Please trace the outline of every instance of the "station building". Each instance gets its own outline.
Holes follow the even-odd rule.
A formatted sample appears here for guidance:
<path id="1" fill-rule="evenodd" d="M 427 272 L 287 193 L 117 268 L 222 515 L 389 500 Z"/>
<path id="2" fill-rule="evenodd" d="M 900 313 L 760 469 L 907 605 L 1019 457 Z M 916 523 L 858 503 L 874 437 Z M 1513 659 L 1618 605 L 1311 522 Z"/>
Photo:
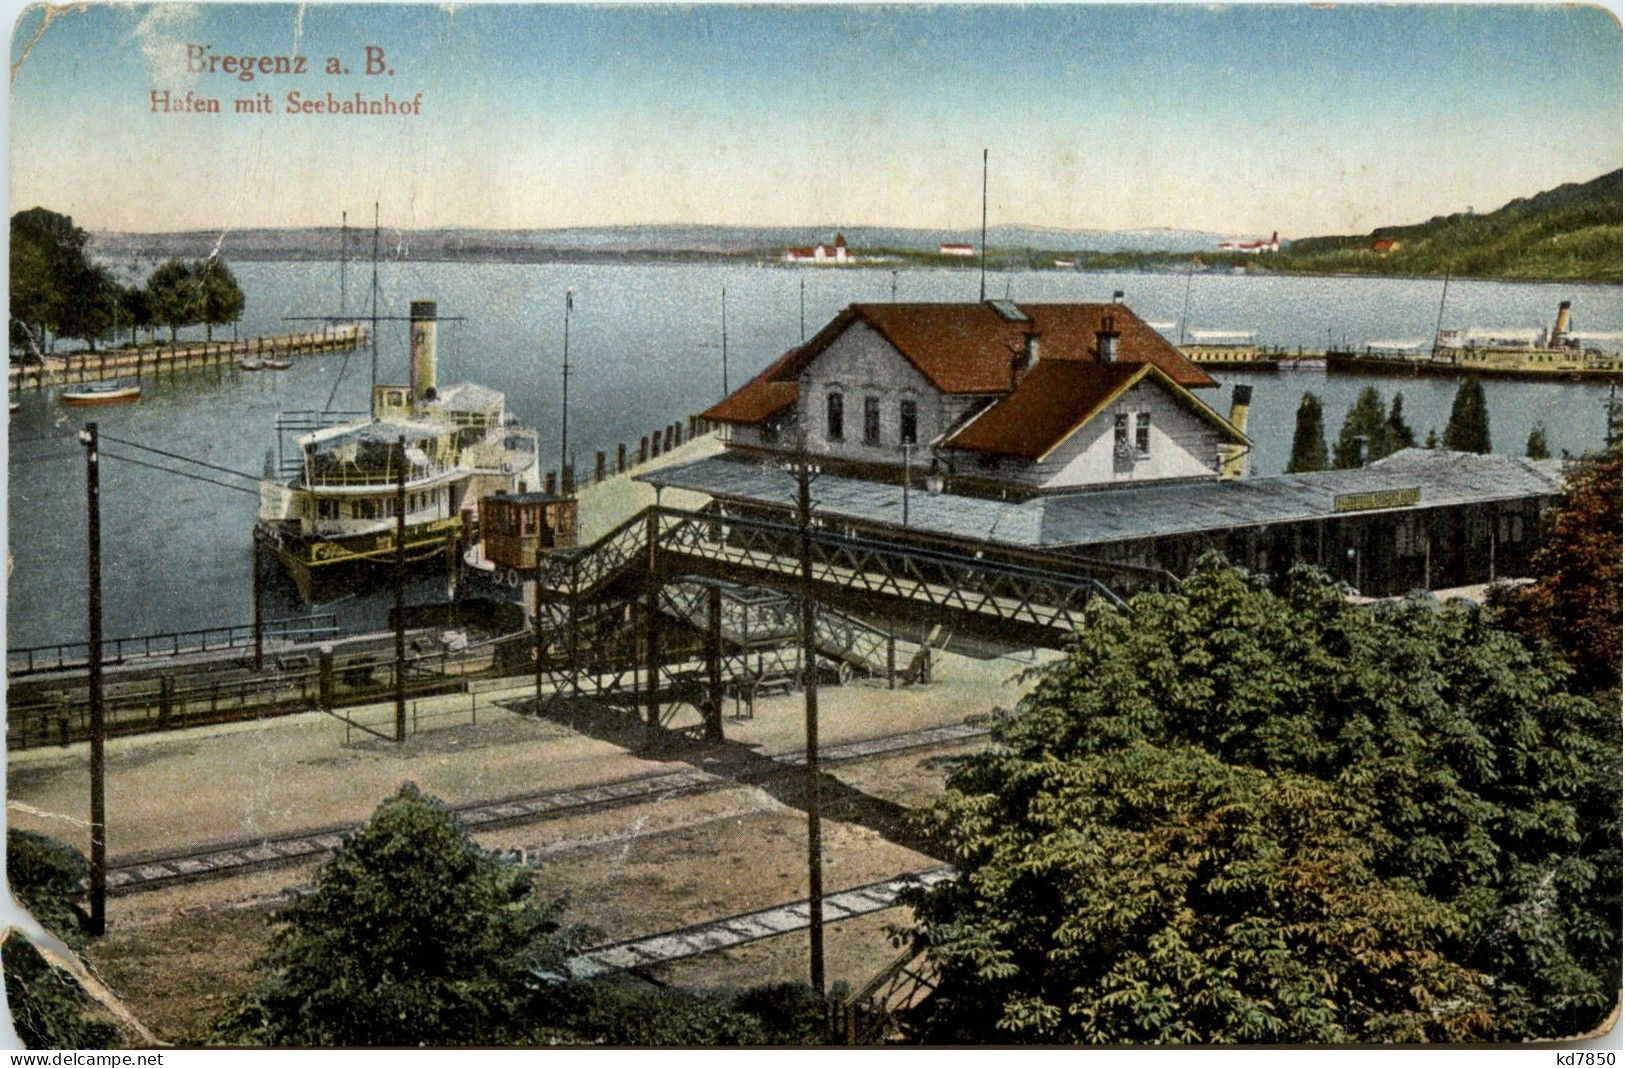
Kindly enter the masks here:
<path id="1" fill-rule="evenodd" d="M 1241 567 L 1278 574 L 1298 563 L 1316 564 L 1361 593 L 1378 597 L 1524 576 L 1539 533 L 1541 514 L 1563 490 L 1559 462 L 1410 448 L 1358 469 L 1236 479 L 1248 442 L 1242 418 L 1222 418 L 1193 393 L 1217 384 L 1122 304 L 1033 304 L 996 301 L 975 304 L 856 304 L 703 415 L 728 428 L 725 453 L 643 476 L 651 484 L 706 494 L 719 514 L 784 518 L 794 513 L 797 483 L 789 465 L 803 459 L 818 466 L 814 522 L 843 536 L 967 550 L 1050 567 L 1059 557 L 1113 567 L 1127 588 L 1185 574 L 1204 552 L 1216 550 Z"/>

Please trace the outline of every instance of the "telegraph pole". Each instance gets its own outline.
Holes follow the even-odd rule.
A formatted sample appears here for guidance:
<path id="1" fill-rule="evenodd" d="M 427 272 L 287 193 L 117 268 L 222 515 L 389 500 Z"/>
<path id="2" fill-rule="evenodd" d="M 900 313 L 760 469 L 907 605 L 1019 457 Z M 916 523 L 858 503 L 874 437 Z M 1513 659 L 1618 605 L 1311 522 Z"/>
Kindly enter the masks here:
<path id="1" fill-rule="evenodd" d="M 251 537 L 251 561 L 252 593 L 253 667 L 256 672 L 263 670 L 263 629 L 261 559 L 262 554 L 261 547 L 262 536 L 257 524 Z"/>
<path id="2" fill-rule="evenodd" d="M 395 740 L 398 744 L 404 742 L 406 733 L 405 672 L 405 627 L 404 600 L 406 564 L 405 505 L 406 437 L 402 435 L 398 439 L 399 461 L 396 473 L 395 509 L 396 513 L 395 536 L 396 541 L 394 595 L 395 627 Z"/>
<path id="3" fill-rule="evenodd" d="M 801 628 L 806 727 L 805 798 L 808 821 L 809 949 L 811 986 L 822 995 L 825 989 L 823 930 L 823 888 L 818 740 L 818 696 L 816 674 L 816 645 L 810 536 L 811 526 L 810 467 L 804 441 L 796 468 L 798 492 L 798 524 L 800 536 L 801 602 Z"/>
<path id="4" fill-rule="evenodd" d="M 721 289 L 721 350 L 722 372 L 722 394 L 725 399 L 729 393 L 728 384 L 727 333 L 726 286 Z"/>
<path id="5" fill-rule="evenodd" d="M 800 339 L 804 343 L 806 339 L 805 312 L 805 279 L 801 279 L 799 288 L 800 292 Z"/>
<path id="6" fill-rule="evenodd" d="M 88 617 L 90 772 L 91 786 L 90 933 L 98 936 L 106 931 L 106 837 L 104 725 L 102 658 L 101 551 L 98 423 L 88 422 L 79 437 L 86 450 L 87 524 L 87 591 Z"/>

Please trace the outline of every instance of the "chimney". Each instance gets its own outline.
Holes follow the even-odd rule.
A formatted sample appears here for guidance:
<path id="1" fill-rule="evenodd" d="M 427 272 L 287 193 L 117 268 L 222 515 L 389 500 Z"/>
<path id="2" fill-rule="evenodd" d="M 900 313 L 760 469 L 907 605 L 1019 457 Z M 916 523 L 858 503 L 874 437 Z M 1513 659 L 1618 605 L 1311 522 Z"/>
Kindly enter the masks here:
<path id="1" fill-rule="evenodd" d="M 1114 317 L 1108 313 L 1103 320 L 1102 329 L 1096 333 L 1097 347 L 1097 357 L 1100 363 L 1105 364 L 1113 363 L 1117 358 L 1117 344 L 1120 334 L 1114 330 Z"/>
<path id="2" fill-rule="evenodd" d="M 410 305 L 410 386 L 413 403 L 421 402 L 435 391 L 436 358 L 436 327 L 437 307 L 435 301 L 412 301 Z"/>
<path id="3" fill-rule="evenodd" d="M 1560 303 L 1556 319 L 1552 331 L 1550 343 L 1555 346 L 1568 331 L 1569 326 L 1571 302 L 1565 300 Z"/>
<path id="4" fill-rule="evenodd" d="M 1353 437 L 1354 457 L 1355 465 L 1357 468 L 1365 466 L 1366 460 L 1367 438 L 1363 435 L 1357 435 Z"/>
<path id="5" fill-rule="evenodd" d="M 1114 291 L 1112 300 L 1114 304 L 1122 304 L 1125 296 L 1125 292 L 1121 290 Z"/>
<path id="6" fill-rule="evenodd" d="M 1034 368 L 1040 359 L 1039 336 L 1036 331 L 1029 330 L 1024 333 L 1024 349 L 1012 359 L 1012 390 L 1018 385 L 1021 379 Z"/>
<path id="7" fill-rule="evenodd" d="M 1231 409 L 1229 421 L 1239 432 L 1245 434 L 1252 389 L 1250 384 L 1238 384 L 1233 387 Z M 1242 473 L 1242 458 L 1247 452 L 1246 446 L 1230 444 L 1221 447 L 1220 479 L 1229 480 L 1239 478 Z"/>

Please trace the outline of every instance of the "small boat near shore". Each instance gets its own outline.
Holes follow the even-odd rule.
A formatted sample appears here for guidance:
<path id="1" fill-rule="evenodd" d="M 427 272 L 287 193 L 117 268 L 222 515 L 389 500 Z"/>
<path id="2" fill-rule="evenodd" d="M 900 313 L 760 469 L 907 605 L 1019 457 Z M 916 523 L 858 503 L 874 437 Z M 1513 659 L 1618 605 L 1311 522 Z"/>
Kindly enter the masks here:
<path id="1" fill-rule="evenodd" d="M 141 395 L 141 385 L 114 381 L 110 382 L 85 385 L 62 393 L 60 400 L 64 405 L 81 406 L 132 403 L 138 401 Z"/>
<path id="2" fill-rule="evenodd" d="M 292 361 L 281 359 L 273 359 L 267 358 L 260 361 L 260 369 L 267 370 L 286 370 L 292 367 Z"/>
<path id="3" fill-rule="evenodd" d="M 236 365 L 239 370 L 252 372 L 265 369 L 265 364 L 263 360 L 254 358 L 248 358 L 237 361 Z"/>

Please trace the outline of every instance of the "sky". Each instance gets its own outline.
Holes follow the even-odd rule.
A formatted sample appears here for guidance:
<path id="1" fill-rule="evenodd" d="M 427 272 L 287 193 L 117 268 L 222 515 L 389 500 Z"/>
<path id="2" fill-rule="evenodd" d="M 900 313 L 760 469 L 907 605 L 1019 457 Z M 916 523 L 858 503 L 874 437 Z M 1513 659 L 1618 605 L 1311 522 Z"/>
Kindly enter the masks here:
<path id="1" fill-rule="evenodd" d="M 391 227 L 537 228 L 672 223 L 795 226 L 902 226 L 970 233 L 980 224 L 982 149 L 989 150 L 989 223 L 1108 229 L 1166 227 L 1288 237 L 1356 231 L 1472 208 L 1481 212 L 1566 181 L 1586 181 L 1621 165 L 1621 26 L 1608 9 L 1578 6 L 916 6 L 244 5 L 101 5 L 20 15 L 12 33 L 11 210 L 44 204 L 91 230 L 153 231 L 327 225 L 368 218 L 374 200 Z M 307 73 L 238 75 L 189 69 L 188 45 L 207 55 L 305 57 Z M 416 116 L 286 114 L 290 91 L 305 99 L 420 100 Z M 152 93 L 219 100 L 222 114 L 155 113 Z M 270 93 L 271 114 L 236 114 L 236 101 Z M 385 73 L 365 73 L 366 46 L 383 50 Z"/>

